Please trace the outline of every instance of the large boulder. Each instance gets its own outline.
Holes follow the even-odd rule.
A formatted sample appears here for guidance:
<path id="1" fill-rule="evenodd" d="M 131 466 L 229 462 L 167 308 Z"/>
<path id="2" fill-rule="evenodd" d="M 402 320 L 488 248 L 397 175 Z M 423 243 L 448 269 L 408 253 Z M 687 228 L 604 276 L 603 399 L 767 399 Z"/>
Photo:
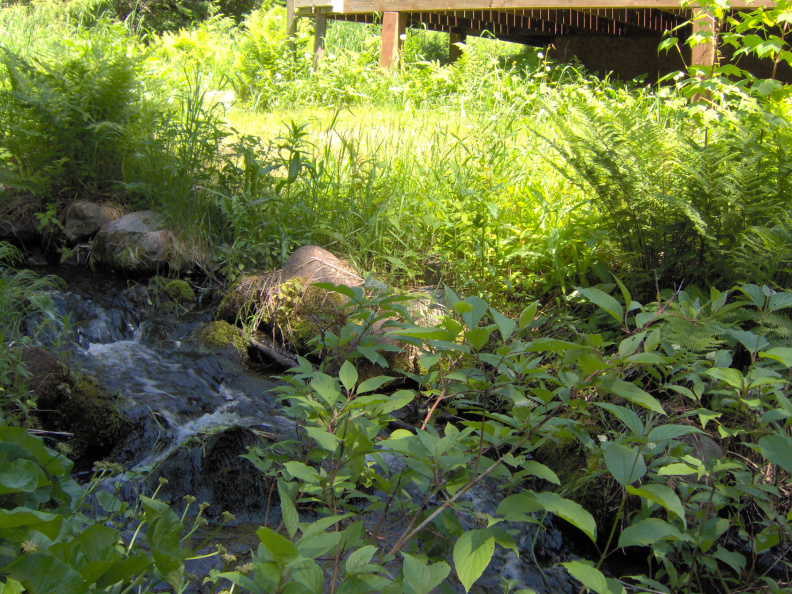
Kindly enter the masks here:
<path id="1" fill-rule="evenodd" d="M 72 245 L 91 238 L 105 225 L 119 218 L 119 211 L 106 205 L 80 200 L 71 204 L 65 214 L 64 231 L 66 238 Z"/>
<path id="2" fill-rule="evenodd" d="M 120 270 L 148 273 L 167 268 L 178 268 L 178 256 L 173 235 L 165 229 L 163 217 L 154 211 L 140 211 L 129 214 L 104 225 L 97 234 L 94 240 L 91 253 L 92 262 Z"/>
<path id="3" fill-rule="evenodd" d="M 364 279 L 356 273 L 355 269 L 349 264 L 341 260 L 326 249 L 311 245 L 300 247 L 291 254 L 280 274 L 280 284 L 295 278 L 302 278 L 306 283 L 329 282 L 337 285 L 341 284 L 352 287 L 363 285 Z"/>

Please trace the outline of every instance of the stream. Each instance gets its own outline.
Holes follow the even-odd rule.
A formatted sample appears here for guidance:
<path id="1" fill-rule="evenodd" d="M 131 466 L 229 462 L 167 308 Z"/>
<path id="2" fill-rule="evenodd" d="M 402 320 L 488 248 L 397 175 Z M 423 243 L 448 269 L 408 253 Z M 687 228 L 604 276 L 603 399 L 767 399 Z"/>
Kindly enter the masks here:
<path id="1" fill-rule="evenodd" d="M 210 503 L 207 518 L 215 521 L 224 509 L 234 513 L 237 520 L 214 537 L 244 564 L 259 542 L 254 531 L 265 522 L 274 529 L 280 521 L 280 511 L 267 478 L 240 456 L 249 446 L 295 437 L 294 421 L 282 415 L 273 391 L 279 380 L 245 366 L 240 359 L 224 351 L 213 352 L 195 345 L 189 335 L 200 324 L 211 321 L 213 312 L 209 307 L 163 314 L 133 306 L 128 298 L 130 282 L 85 269 L 59 268 L 44 270 L 64 278 L 67 289 L 51 294 L 57 313 L 69 319 L 69 346 L 50 341 L 49 349 L 70 349 L 70 370 L 92 376 L 106 392 L 116 397 L 118 406 L 130 423 L 130 432 L 114 450 L 110 461 L 119 462 L 127 471 L 106 482 L 107 489 L 115 489 L 122 499 L 132 502 L 140 495 L 150 496 L 164 478 L 158 498 L 170 501 L 178 514 L 183 508 L 182 497 L 189 494 Z M 569 558 L 561 531 L 547 520 L 543 530 L 524 524 L 515 539 L 521 555 L 497 547 L 491 565 L 470 591 L 500 591 L 508 580 L 514 589 L 531 588 L 538 594 L 576 592 L 578 588 L 563 569 L 553 565 Z M 470 496 L 475 507 L 493 514 L 496 503 L 487 489 L 472 490 Z M 222 568 L 222 562 L 214 556 L 187 564 L 189 573 L 206 576 L 211 568 Z M 209 592 L 209 587 L 198 584 L 190 592 Z M 463 591 L 457 582 L 455 590 Z"/>

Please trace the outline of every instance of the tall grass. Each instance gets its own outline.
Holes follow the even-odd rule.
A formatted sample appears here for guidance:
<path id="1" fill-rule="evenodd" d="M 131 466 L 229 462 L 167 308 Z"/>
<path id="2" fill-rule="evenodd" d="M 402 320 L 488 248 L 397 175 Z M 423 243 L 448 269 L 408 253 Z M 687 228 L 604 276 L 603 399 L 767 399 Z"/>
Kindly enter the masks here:
<path id="1" fill-rule="evenodd" d="M 161 209 L 188 240 L 212 246 L 216 265 L 231 278 L 252 269 L 280 266 L 293 248 L 310 242 L 326 245 L 370 272 L 400 285 L 442 281 L 500 302 L 518 302 L 532 296 L 565 293 L 572 287 L 608 281 L 610 271 L 626 277 L 640 290 L 650 291 L 656 274 L 665 285 L 682 282 L 727 284 L 746 279 L 748 268 L 734 263 L 770 236 L 762 231 L 780 219 L 788 205 L 788 138 L 782 114 L 747 124 L 727 105 L 709 119 L 689 118 L 688 101 L 674 86 L 657 91 L 593 78 L 572 68 L 546 63 L 539 52 L 487 39 L 471 39 L 457 63 L 447 63 L 444 37 L 427 31 L 410 31 L 397 70 L 386 74 L 378 66 L 378 27 L 339 23 L 329 26 L 325 57 L 316 71 L 311 70 L 311 23 L 302 19 L 293 47 L 286 38 L 284 7 L 267 3 L 239 25 L 220 14 L 178 32 L 140 36 L 100 15 L 86 27 L 73 20 L 57 24 L 37 9 L 0 10 L 0 24 L 12 34 L 2 44 L 4 75 L 1 92 L 3 184 L 61 196 L 109 195 L 130 206 Z M 57 42 L 49 41 L 54 25 L 61 33 Z"/>

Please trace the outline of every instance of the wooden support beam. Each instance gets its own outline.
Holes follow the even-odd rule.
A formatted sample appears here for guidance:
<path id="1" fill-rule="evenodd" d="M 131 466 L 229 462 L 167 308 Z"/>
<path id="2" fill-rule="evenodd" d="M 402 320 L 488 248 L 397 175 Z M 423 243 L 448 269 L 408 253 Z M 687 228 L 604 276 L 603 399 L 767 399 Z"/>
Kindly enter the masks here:
<path id="1" fill-rule="evenodd" d="M 315 23 L 314 40 L 313 65 L 313 70 L 316 71 L 325 51 L 325 42 L 327 27 L 327 18 L 326 13 L 318 9 L 314 14 Z"/>
<path id="2" fill-rule="evenodd" d="M 297 27 L 297 18 L 295 10 L 295 0 L 287 0 L 286 6 L 287 10 L 287 28 L 288 46 L 291 52 L 296 51 L 296 46 L 295 42 Z"/>
<path id="3" fill-rule="evenodd" d="M 462 30 L 458 28 L 451 28 L 449 35 L 449 62 L 452 63 L 456 62 L 462 55 L 462 50 L 457 44 L 466 42 L 466 33 Z"/>
<path id="4" fill-rule="evenodd" d="M 704 9 L 696 8 L 693 11 L 693 35 L 701 34 L 707 36 L 704 41 L 691 47 L 691 66 L 700 68 L 706 72 L 705 76 L 709 76 L 717 59 L 717 32 L 715 26 L 715 18 L 710 12 Z"/>
<path id="5" fill-rule="evenodd" d="M 381 40 L 380 67 L 389 69 L 394 67 L 397 62 L 399 52 L 402 46 L 409 14 L 402 12 L 384 12 L 383 17 Z"/>

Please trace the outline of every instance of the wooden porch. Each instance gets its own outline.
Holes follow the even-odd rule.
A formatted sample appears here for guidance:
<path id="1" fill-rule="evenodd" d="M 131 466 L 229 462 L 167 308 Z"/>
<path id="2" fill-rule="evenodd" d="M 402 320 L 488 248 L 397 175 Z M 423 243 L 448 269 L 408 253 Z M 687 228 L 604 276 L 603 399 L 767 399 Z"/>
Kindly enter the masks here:
<path id="1" fill-rule="evenodd" d="M 322 0 L 287 0 L 290 31 L 294 31 L 296 17 L 305 16 L 315 18 L 315 62 L 321 58 L 328 19 L 382 24 L 380 64 L 387 69 L 395 64 L 408 26 L 449 33 L 449 57 L 452 61 L 459 56 L 458 42 L 464 42 L 466 37 L 480 35 L 486 31 L 502 40 L 540 47 L 551 46 L 597 47 L 626 48 L 656 48 L 665 32 L 698 16 L 685 34 L 712 30 L 712 19 L 700 8 L 681 9 L 679 0 Z M 711 66 L 716 55 L 713 44 L 700 44 L 694 48 L 689 60 L 692 65 Z M 774 5 L 768 0 L 754 2 L 738 0 L 729 3 L 732 9 L 742 9 Z M 639 44 L 625 45 L 630 40 L 642 40 Z M 614 45 L 614 40 L 622 40 L 622 45 Z"/>

